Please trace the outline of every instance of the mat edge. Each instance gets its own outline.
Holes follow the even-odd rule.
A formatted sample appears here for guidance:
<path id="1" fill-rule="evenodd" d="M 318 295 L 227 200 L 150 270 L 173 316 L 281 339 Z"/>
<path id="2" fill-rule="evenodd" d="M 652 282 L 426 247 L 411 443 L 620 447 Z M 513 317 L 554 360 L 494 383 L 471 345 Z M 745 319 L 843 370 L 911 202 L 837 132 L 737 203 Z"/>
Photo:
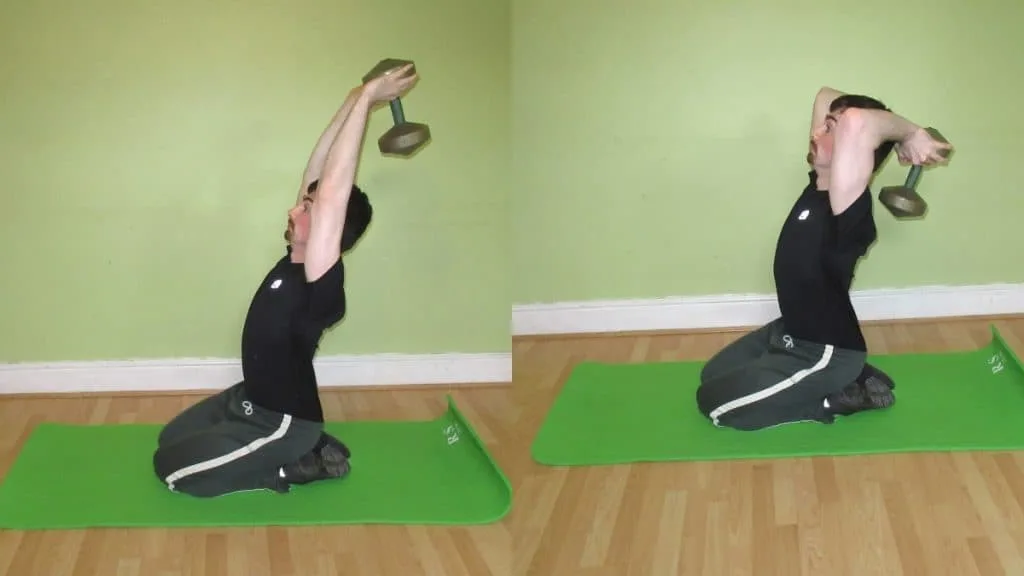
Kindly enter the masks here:
<path id="1" fill-rule="evenodd" d="M 1024 364 L 1015 350 L 1009 344 L 1005 339 L 995 324 L 990 324 L 990 330 L 994 344 L 995 344 L 1009 356 L 1009 359 L 1017 369 L 1019 373 L 1024 374 Z"/>
<path id="2" fill-rule="evenodd" d="M 488 449 L 486 445 L 480 437 L 476 430 L 458 407 L 453 395 L 446 395 L 447 407 L 447 412 L 461 425 L 464 430 L 468 430 L 471 439 L 478 450 L 482 452 L 493 471 L 501 481 L 503 487 L 508 496 L 506 505 L 502 512 L 493 521 L 497 521 L 505 517 L 511 510 L 513 504 L 514 492 L 510 480 Z"/>

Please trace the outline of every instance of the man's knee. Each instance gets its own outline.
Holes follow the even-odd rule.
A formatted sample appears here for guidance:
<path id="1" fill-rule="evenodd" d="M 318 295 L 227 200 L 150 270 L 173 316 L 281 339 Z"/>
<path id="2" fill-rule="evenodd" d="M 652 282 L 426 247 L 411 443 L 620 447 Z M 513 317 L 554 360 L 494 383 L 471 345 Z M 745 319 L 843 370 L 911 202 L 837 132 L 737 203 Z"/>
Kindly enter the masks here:
<path id="1" fill-rule="evenodd" d="M 195 465 L 197 460 L 193 450 L 186 446 L 187 442 L 182 442 L 181 440 L 158 446 L 152 457 L 152 465 L 155 476 L 170 490 L 194 496 L 212 496 L 204 488 L 205 481 L 213 472 L 208 471 L 186 474 L 190 466 Z"/>
<path id="2" fill-rule="evenodd" d="M 167 480 L 174 471 L 169 453 L 171 446 L 165 443 L 161 443 L 157 448 L 153 454 L 152 461 L 153 470 L 155 475 L 162 483 L 167 484 Z"/>
<path id="3" fill-rule="evenodd" d="M 156 476 L 165 487 L 173 492 L 199 498 L 209 498 L 219 496 L 224 493 L 222 484 L 217 477 L 220 471 L 215 469 L 188 474 L 182 474 L 183 470 L 194 464 L 185 460 L 175 445 L 158 447 L 153 456 L 153 469 Z"/>
<path id="4" fill-rule="evenodd" d="M 713 370 L 709 370 L 709 366 L 713 366 L 717 359 L 718 354 L 713 356 L 702 366 L 699 377 L 700 385 L 698 389 L 698 399 L 700 396 L 701 390 L 711 378 L 713 374 Z"/>
<path id="5" fill-rule="evenodd" d="M 702 387 L 706 387 L 711 381 L 719 378 L 733 369 L 737 367 L 738 355 L 735 353 L 736 341 L 725 346 L 709 358 L 701 368 L 699 379 Z"/>
<path id="6" fill-rule="evenodd" d="M 163 426 L 160 431 L 158 436 L 157 443 L 158 447 L 162 448 L 174 442 L 175 439 L 180 436 L 182 432 L 181 428 L 174 419 Z"/>
<path id="7" fill-rule="evenodd" d="M 752 417 L 735 417 L 718 419 L 715 426 L 746 432 L 758 431 L 776 426 L 779 422 L 768 419 Z"/>
<path id="8" fill-rule="evenodd" d="M 698 386 L 695 394 L 697 407 L 701 414 L 717 427 L 748 431 L 761 429 L 772 425 L 771 408 L 759 402 L 747 403 L 737 402 L 741 397 L 757 392 L 739 385 L 741 381 L 755 377 L 748 372 L 735 372 L 728 376 L 719 376 L 702 383 Z"/>
<path id="9" fill-rule="evenodd" d="M 695 397 L 696 405 L 699 412 L 706 418 L 710 418 L 711 412 L 714 408 L 709 399 L 708 388 L 706 381 L 704 380 L 702 375 L 702 383 L 696 388 Z"/>

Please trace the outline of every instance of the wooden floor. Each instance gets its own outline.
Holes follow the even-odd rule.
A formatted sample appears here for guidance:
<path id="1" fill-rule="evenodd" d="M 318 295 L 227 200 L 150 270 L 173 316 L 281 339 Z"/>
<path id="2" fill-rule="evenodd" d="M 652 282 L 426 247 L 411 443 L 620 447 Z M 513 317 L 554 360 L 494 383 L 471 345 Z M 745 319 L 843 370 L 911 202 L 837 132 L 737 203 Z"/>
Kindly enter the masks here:
<path id="1" fill-rule="evenodd" d="M 506 576 L 510 574 L 512 537 L 505 523 L 494 525 L 448 528 L 398 526 L 223 529 L 123 529 L 39 532 L 0 531 L 0 575 L 11 576 L 350 576 Z M 6 474 L 31 427 L 42 420 L 81 423 L 165 422 L 200 396 L 67 399 L 22 399 L 0 400 L 0 474 Z M 325 416 L 332 419 L 430 419 L 444 412 L 446 388 L 430 391 L 324 393 Z M 456 401 L 499 463 L 509 458 L 509 445 L 500 441 L 515 424 L 508 419 L 509 388 L 491 388 L 453 392 Z"/>
<path id="2" fill-rule="evenodd" d="M 975 576 L 1024 575 L 1024 456 L 1013 454 L 948 454 L 802 459 L 754 462 L 680 463 L 566 469 L 537 466 L 528 456 L 532 438 L 573 365 L 580 360 L 628 361 L 707 358 L 741 332 L 517 340 L 514 344 L 514 388 L 462 389 L 453 395 L 514 484 L 516 501 L 512 513 L 500 524 L 464 528 L 362 527 L 221 529 L 155 529 L 25 532 L 0 531 L 0 574 L 15 576 L 309 576 L 372 575 L 376 576 L 675 575 Z M 43 420 L 69 422 L 163 422 L 199 397 L 0 399 L 0 475 L 5 474 L 32 426 Z M 988 320 L 871 325 L 865 329 L 873 353 L 971 349 L 988 342 Z M 328 418 L 431 418 L 443 411 L 446 389 L 415 391 L 327 392 L 324 399 Z M 995 320 L 1011 347 L 1024 352 L 1024 319 Z"/>
<path id="3" fill-rule="evenodd" d="M 936 454 L 699 463 L 677 463 L 567 469 L 543 467 L 529 462 L 528 443 L 572 366 L 580 360 L 627 361 L 706 358 L 741 333 L 632 336 L 519 341 L 514 348 L 514 397 L 519 421 L 509 466 L 515 484 L 517 507 L 509 521 L 514 540 L 515 575 L 658 576 L 690 575 L 867 576 L 969 576 L 1024 575 L 1024 454 Z M 987 321 L 958 321 L 868 326 L 865 331 L 872 353 L 972 349 L 990 342 Z M 1024 320 L 993 321 L 1017 353 L 1024 352 Z"/>

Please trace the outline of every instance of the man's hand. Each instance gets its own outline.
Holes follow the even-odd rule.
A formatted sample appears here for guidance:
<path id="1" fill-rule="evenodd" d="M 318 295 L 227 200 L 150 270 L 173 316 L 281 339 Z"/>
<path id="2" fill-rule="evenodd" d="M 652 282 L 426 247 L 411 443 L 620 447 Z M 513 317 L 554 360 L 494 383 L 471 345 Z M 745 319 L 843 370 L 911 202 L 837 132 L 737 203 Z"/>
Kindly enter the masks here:
<path id="1" fill-rule="evenodd" d="M 363 91 L 370 99 L 371 103 L 376 104 L 390 101 L 401 96 L 413 87 L 418 80 L 418 74 L 409 74 L 414 64 L 408 64 L 392 70 L 365 83 L 362 87 Z"/>
<path id="2" fill-rule="evenodd" d="M 943 165 L 949 162 L 948 157 L 954 148 L 951 144 L 937 140 L 925 129 L 919 127 L 907 138 L 897 144 L 896 149 L 900 164 L 904 166 L 913 165 L 929 166 L 934 165 Z"/>

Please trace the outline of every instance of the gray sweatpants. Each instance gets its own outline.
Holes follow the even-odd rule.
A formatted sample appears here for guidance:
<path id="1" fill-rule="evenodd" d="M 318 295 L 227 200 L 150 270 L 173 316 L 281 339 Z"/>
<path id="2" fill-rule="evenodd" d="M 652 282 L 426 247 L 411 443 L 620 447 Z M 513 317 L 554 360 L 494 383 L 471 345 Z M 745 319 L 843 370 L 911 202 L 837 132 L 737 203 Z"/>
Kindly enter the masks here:
<path id="1" fill-rule="evenodd" d="M 806 421 L 831 422 L 831 417 L 826 413 L 824 401 L 826 396 L 838 392 L 858 377 L 866 361 L 866 353 L 793 338 L 787 334 L 782 320 L 776 319 L 734 341 L 707 362 L 701 373 L 701 383 L 696 394 L 698 409 L 715 425 L 744 430 L 755 430 L 790 423 Z"/>
<path id="2" fill-rule="evenodd" d="M 304 420 L 261 408 L 247 399 L 242 383 L 238 383 L 191 406 L 168 423 L 161 431 L 153 461 L 154 471 L 170 490 L 198 497 L 213 497 L 240 491 L 264 489 L 280 491 L 279 468 L 293 462 L 315 448 L 324 424 Z"/>

